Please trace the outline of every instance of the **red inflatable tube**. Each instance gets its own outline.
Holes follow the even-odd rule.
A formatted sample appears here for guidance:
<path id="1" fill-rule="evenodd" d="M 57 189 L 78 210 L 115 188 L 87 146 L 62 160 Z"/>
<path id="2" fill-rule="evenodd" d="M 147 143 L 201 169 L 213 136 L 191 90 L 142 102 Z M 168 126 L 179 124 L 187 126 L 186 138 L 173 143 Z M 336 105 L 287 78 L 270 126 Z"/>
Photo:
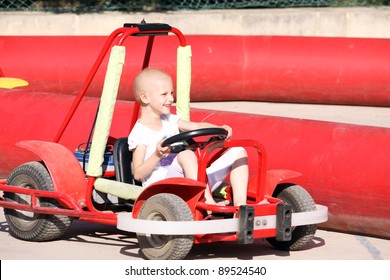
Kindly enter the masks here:
<path id="1" fill-rule="evenodd" d="M 216 111 L 214 112 L 193 112 L 192 117 L 201 120 L 222 124 L 228 121 L 232 125 L 235 137 L 256 139 L 263 143 L 267 152 L 268 164 L 268 169 L 289 169 L 297 171 L 304 175 L 298 181 L 313 197 L 317 203 L 329 206 L 329 219 L 324 227 L 343 231 L 360 233 L 390 238 L 390 212 L 388 208 L 390 201 L 390 180 L 387 175 L 390 170 L 390 148 L 388 144 L 390 137 L 390 129 L 383 128 L 287 118 L 271 117 L 247 114 Z"/>
<path id="2" fill-rule="evenodd" d="M 188 44 L 192 46 L 193 58 L 193 66 L 192 101 L 242 100 L 309 103 L 390 106 L 390 39 L 327 38 L 322 37 L 244 36 L 186 36 Z M 30 83 L 29 90 L 74 94 L 78 93 L 107 37 L 101 36 L 1 36 L 0 41 L 0 68 L 5 76 L 23 78 Z M 162 68 L 175 77 L 176 46 L 177 42 L 166 37 L 159 37 L 155 42 L 155 47 L 152 54 L 151 66 Z M 133 100 L 132 82 L 141 65 L 145 47 L 137 42 L 127 54 L 124 79 L 121 86 L 119 96 L 125 100 Z M 93 83 L 87 94 L 91 96 L 99 96 L 104 78 L 105 67 L 97 74 Z M 132 44 L 133 40 L 146 40 L 145 38 L 131 38 L 125 43 Z"/>
<path id="3" fill-rule="evenodd" d="M 388 175 L 390 170 L 390 129 L 325 122 L 217 111 L 194 109 L 191 114 L 192 120 L 212 122 L 218 124 L 225 124 L 227 119 L 234 130 L 233 138 L 246 139 L 256 139 L 264 145 L 267 152 L 268 169 L 291 169 L 303 174 L 299 182 L 313 197 L 316 203 L 329 206 L 329 221 L 322 226 L 329 229 L 379 236 L 386 238 L 390 238 L 390 212 L 388 208 L 390 201 L 390 179 Z M 21 90 L 0 90 L 1 117 L 0 134 L 0 178 L 6 177 L 18 165 L 33 160 L 37 160 L 33 154 L 14 145 L 17 141 L 30 139 L 51 141 L 56 133 L 75 97 L 68 95 L 41 93 L 31 93 Z M 84 99 L 61 139 L 60 143 L 73 151 L 82 143 L 87 141 L 99 99 L 90 97 Z M 129 123 L 132 115 L 133 101 L 118 101 L 110 135 L 116 138 L 128 136 L 129 131 Z"/>

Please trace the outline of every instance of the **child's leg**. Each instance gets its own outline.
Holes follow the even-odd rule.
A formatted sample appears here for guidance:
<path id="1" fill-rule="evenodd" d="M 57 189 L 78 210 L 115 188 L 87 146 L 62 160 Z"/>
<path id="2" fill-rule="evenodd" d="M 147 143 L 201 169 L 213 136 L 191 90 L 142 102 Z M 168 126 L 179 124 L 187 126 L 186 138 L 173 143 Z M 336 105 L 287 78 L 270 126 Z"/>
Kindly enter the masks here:
<path id="1" fill-rule="evenodd" d="M 215 203 L 210 193 L 222 183 L 230 173 L 230 178 L 232 189 L 233 189 L 234 205 L 238 206 L 241 205 L 246 204 L 248 179 L 248 162 L 246 150 L 240 147 L 236 147 L 228 150 L 207 169 L 207 173 L 211 192 L 206 192 L 205 195 L 206 202 L 213 204 Z M 189 150 L 186 150 L 182 152 L 175 158 L 168 171 L 167 177 L 181 177 L 183 176 L 197 181 L 198 165 L 196 154 Z M 227 203 L 223 202 L 221 204 L 225 205 Z"/>
<path id="2" fill-rule="evenodd" d="M 247 154 L 245 149 L 241 147 L 236 147 L 228 150 L 210 166 L 207 170 L 208 177 L 210 185 L 212 191 L 220 185 L 226 178 L 230 174 L 230 179 L 233 191 L 234 205 L 238 206 L 246 203 L 247 194 L 248 176 L 248 163 Z"/>
<path id="3" fill-rule="evenodd" d="M 167 174 L 167 178 L 176 177 L 184 177 L 189 178 L 195 180 L 197 180 L 198 167 L 198 161 L 196 156 L 194 152 L 190 150 L 186 150 L 181 152 L 180 152 L 173 161 L 171 165 L 169 166 Z"/>
<path id="4" fill-rule="evenodd" d="M 181 176 L 195 180 L 197 180 L 198 176 L 198 160 L 194 152 L 190 150 L 186 150 L 179 153 L 170 167 L 168 173 L 168 177 L 174 177 L 181 172 Z M 210 191 L 211 190 L 206 190 L 205 195 L 205 202 L 209 204 L 215 204 L 215 202 Z M 218 202 L 219 205 L 224 206 L 229 203 L 228 201 Z"/>
<path id="5" fill-rule="evenodd" d="M 194 152 L 190 150 L 185 150 L 181 152 L 177 155 L 178 161 L 184 172 L 184 177 L 189 178 L 195 180 L 197 180 L 198 172 L 198 160 Z"/>
<path id="6" fill-rule="evenodd" d="M 242 150 L 239 154 L 237 158 L 233 164 L 232 169 L 230 176 L 231 185 L 233 190 L 234 206 L 245 205 L 247 202 L 247 192 L 249 172 L 248 167 L 248 160 L 246 150 Z"/>

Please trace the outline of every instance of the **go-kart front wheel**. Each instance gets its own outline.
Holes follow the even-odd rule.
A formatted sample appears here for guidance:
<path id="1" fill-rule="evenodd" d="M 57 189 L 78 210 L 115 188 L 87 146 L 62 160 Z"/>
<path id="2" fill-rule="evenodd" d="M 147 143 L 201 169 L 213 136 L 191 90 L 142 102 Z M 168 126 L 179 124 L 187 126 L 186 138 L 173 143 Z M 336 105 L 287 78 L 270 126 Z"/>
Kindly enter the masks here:
<path id="1" fill-rule="evenodd" d="M 296 185 L 290 185 L 279 192 L 276 197 L 291 205 L 293 213 L 296 212 L 305 212 L 312 211 L 316 210 L 316 206 L 313 199 L 310 195 L 305 189 L 300 186 Z M 289 251 L 293 251 L 302 249 L 306 244 L 312 240 L 316 231 L 317 227 L 314 223 L 309 225 L 298 226 L 292 228 L 292 237 L 290 241 L 279 241 L 274 238 L 267 238 L 267 240 L 271 245 L 277 249 L 282 250 Z"/>
<path id="2" fill-rule="evenodd" d="M 65 216 L 42 214 L 38 214 L 30 212 L 12 209 L 4 209 L 5 217 L 12 235 L 20 239 L 28 241 L 46 241 L 56 239 L 63 235 L 71 225 L 72 218 Z M 18 186 L 22 188 L 26 188 L 40 190 L 53 191 L 54 187 L 49 173 L 45 166 L 39 162 L 30 162 L 19 166 L 12 171 L 7 180 L 7 185 Z M 16 193 L 5 192 L 4 197 L 6 201 L 12 201 L 21 204 L 31 204 L 31 200 L 30 196 Z M 59 207 L 58 203 L 54 199 L 46 198 L 38 198 L 38 206 L 53 207 Z"/>
<path id="3" fill-rule="evenodd" d="M 193 242 L 193 235 L 166 235 L 144 234 L 137 233 L 138 242 L 142 252 L 148 259 L 163 260 L 179 260 L 185 258 L 189 251 L 191 250 Z M 167 221 L 192 221 L 193 217 L 192 213 L 186 203 L 179 197 L 173 194 L 167 193 L 162 193 L 153 196 L 146 201 L 141 208 L 138 218 L 146 220 Z"/>

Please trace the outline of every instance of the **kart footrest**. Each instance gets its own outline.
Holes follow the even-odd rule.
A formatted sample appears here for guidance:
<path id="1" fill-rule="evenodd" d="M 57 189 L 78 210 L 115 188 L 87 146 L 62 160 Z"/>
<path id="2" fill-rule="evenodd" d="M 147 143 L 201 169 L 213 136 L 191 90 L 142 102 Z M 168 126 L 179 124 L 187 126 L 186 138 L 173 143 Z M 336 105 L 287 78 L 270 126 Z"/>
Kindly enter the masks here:
<path id="1" fill-rule="evenodd" d="M 249 244 L 254 242 L 253 232 L 254 230 L 254 208 L 251 206 L 245 205 L 241 205 L 239 211 L 239 224 L 238 239 L 238 243 L 245 244 Z"/>
<path id="2" fill-rule="evenodd" d="M 281 241 L 290 241 L 292 236 L 291 234 L 292 232 L 292 208 L 290 204 L 280 203 L 277 205 L 276 226 L 276 240 Z"/>

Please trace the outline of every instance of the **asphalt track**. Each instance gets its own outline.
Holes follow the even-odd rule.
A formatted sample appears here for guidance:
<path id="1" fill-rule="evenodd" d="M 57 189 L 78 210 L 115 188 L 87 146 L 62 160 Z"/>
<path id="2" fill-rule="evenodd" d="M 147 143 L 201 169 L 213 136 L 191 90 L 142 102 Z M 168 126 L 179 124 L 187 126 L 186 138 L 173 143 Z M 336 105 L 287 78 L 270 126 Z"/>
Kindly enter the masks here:
<path id="1" fill-rule="evenodd" d="M 275 250 L 264 240 L 257 240 L 255 244 L 243 245 L 232 243 L 199 244 L 194 246 L 187 257 L 188 260 L 218 261 L 233 262 L 240 260 L 253 261 L 278 261 L 294 260 L 305 261 L 309 260 L 330 261 L 362 261 L 378 260 L 375 264 L 380 265 L 370 272 L 379 276 L 388 269 L 390 262 L 390 240 L 372 237 L 323 230 L 319 229 L 312 241 L 302 250 L 298 251 L 286 252 Z M 139 250 L 135 234 L 121 231 L 112 226 L 78 221 L 74 221 L 70 229 L 60 240 L 38 243 L 22 241 L 11 237 L 2 211 L 0 211 L 0 260 L 10 260 L 10 266 L 4 273 L 14 270 L 19 265 L 12 260 L 70 260 L 73 265 L 75 260 L 92 260 L 92 266 L 96 267 L 94 261 L 103 260 L 144 260 Z M 200 103 L 192 104 L 192 107 L 211 109 L 218 109 L 277 116 L 342 122 L 363 125 L 390 127 L 390 107 L 376 107 L 329 105 L 317 105 L 240 102 L 228 102 L 226 103 Z M 342 266 L 347 265 L 358 277 L 361 273 L 351 268 L 358 266 L 362 263 L 346 263 L 342 262 Z M 34 279 L 33 275 L 39 279 L 39 273 L 33 269 L 29 279 Z M 343 270 L 346 277 L 352 279 L 349 271 Z M 28 262 L 30 268 L 35 268 Z M 98 268 L 95 273 L 100 274 Z M 300 274 L 300 270 L 293 273 Z M 71 273 L 66 275 L 75 275 Z"/>

